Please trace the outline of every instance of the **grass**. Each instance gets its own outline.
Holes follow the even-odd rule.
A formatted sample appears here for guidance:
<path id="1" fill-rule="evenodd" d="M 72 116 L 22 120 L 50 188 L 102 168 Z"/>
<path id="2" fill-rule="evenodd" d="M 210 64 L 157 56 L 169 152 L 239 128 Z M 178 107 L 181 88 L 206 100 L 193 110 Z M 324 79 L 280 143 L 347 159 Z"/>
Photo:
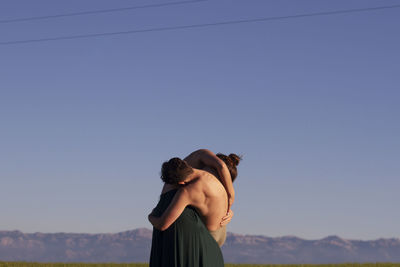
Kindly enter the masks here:
<path id="1" fill-rule="evenodd" d="M 0 267 L 148 267 L 148 263 L 47 263 L 25 262 L 0 262 Z M 357 263 L 345 263 L 343 264 L 320 264 L 322 265 L 312 264 L 283 265 L 271 264 L 266 265 L 254 264 L 225 264 L 225 267 L 400 267 L 400 263 L 365 263 L 361 264 Z"/>

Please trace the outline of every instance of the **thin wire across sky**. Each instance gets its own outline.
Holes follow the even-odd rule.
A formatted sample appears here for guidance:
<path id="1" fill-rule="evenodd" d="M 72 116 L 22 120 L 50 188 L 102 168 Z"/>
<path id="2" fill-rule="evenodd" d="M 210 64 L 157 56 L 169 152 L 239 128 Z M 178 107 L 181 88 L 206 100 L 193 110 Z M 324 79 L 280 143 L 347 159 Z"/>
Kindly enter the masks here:
<path id="1" fill-rule="evenodd" d="M 147 9 L 161 7 L 173 6 L 190 4 L 208 1 L 209 0 L 193 0 L 189 1 L 179 1 L 163 3 L 134 6 L 120 8 L 106 9 L 96 10 L 84 11 L 68 13 L 49 15 L 43 16 L 38 16 L 12 19 L 0 20 L 0 24 L 4 24 L 20 22 L 24 22 L 42 20 L 54 19 L 66 17 L 82 16 L 89 15 L 120 12 L 129 11 L 139 9 Z"/>
<path id="2" fill-rule="evenodd" d="M 333 15 L 354 13 L 367 12 L 400 8 L 400 5 L 392 5 L 388 6 L 383 6 L 352 9 L 347 9 L 310 13 L 282 16 L 277 16 L 258 18 L 254 18 L 238 20 L 234 20 L 208 23 L 175 26 L 141 29 L 137 29 L 125 31 L 121 31 L 97 33 L 90 34 L 72 35 L 53 37 L 42 38 L 0 42 L 0 45 L 9 45 L 35 43 L 53 41 L 67 40 L 89 38 L 101 37 L 132 34 L 150 32 L 157 32 L 175 30 L 191 29 L 218 26 L 239 24 L 248 23 L 258 23 L 272 21 L 291 19 L 299 18 L 312 17 Z M 207 0 L 199 0 L 197 1 L 182 1 L 179 3 L 198 2 Z M 54 15 L 58 17 L 62 15 Z M 95 10 L 90 12 L 96 12 Z M 175 2 L 176 4 L 180 2 Z"/>

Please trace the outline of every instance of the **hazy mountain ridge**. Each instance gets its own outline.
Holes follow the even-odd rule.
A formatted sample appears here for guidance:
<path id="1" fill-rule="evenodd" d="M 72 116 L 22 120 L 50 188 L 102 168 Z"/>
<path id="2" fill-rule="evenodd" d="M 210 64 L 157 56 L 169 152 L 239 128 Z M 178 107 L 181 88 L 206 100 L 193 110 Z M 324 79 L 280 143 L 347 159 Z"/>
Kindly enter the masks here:
<path id="1" fill-rule="evenodd" d="M 152 231 L 145 228 L 140 228 L 134 230 L 116 233 L 92 234 L 64 233 L 23 233 L 19 231 L 0 231 L 0 261 L 7 261 L 70 262 L 147 262 L 149 257 Z M 260 235 L 243 235 L 228 233 L 226 242 L 222 249 L 224 256 L 225 262 L 245 263 L 328 263 L 351 262 L 400 262 L 400 239 L 396 238 L 371 240 L 367 241 L 343 239 L 337 236 L 330 236 L 317 240 L 307 240 L 292 236 L 286 236 L 273 238 Z"/>
<path id="2" fill-rule="evenodd" d="M 225 258 L 233 262 L 244 263 L 244 262 L 259 263 L 280 263 L 284 264 L 299 263 L 329 263 L 352 262 L 400 262 L 400 239 L 396 238 L 371 240 L 368 241 L 344 239 L 337 236 L 330 236 L 317 240 L 307 240 L 292 236 L 288 236 L 273 238 L 262 236 L 241 235 L 229 234 L 226 244 L 223 248 Z"/>

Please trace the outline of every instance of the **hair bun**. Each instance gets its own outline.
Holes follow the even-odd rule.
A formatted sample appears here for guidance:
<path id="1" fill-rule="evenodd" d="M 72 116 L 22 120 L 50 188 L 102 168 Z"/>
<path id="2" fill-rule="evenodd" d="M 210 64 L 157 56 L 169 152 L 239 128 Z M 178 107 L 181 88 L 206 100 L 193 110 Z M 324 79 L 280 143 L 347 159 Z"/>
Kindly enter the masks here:
<path id="1" fill-rule="evenodd" d="M 239 163 L 241 159 L 241 157 L 235 154 L 232 153 L 228 156 L 229 158 L 235 167 L 236 166 L 239 164 Z"/>

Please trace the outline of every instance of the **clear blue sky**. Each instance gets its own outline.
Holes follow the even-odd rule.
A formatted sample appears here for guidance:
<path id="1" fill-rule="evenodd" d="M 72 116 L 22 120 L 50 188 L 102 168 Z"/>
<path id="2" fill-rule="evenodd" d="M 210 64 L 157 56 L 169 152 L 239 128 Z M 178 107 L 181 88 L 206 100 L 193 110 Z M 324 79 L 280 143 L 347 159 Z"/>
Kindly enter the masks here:
<path id="1" fill-rule="evenodd" d="M 312 239 L 334 234 L 345 238 L 372 239 L 382 237 L 400 237 L 400 193 L 400 51 L 400 8 L 379 11 L 170 31 L 84 39 L 0 46 L 0 229 L 30 232 L 115 232 L 142 227 L 151 228 L 146 216 L 156 204 L 162 185 L 159 175 L 161 163 L 173 156 L 183 157 L 195 149 L 206 148 L 216 152 L 243 154 L 236 186 L 235 218 L 228 228 L 231 232 L 273 236 L 292 235 Z M 192 24 L 398 4 L 398 1 L 344 0 L 333 1 L 323 0 L 212 0 L 200 3 L 106 14 L 7 24 L 0 24 L 1 42 L 6 41 Z M 0 20 L 166 2 L 162 0 L 118 0 L 54 1 L 2 0 L 0 6 Z"/>

